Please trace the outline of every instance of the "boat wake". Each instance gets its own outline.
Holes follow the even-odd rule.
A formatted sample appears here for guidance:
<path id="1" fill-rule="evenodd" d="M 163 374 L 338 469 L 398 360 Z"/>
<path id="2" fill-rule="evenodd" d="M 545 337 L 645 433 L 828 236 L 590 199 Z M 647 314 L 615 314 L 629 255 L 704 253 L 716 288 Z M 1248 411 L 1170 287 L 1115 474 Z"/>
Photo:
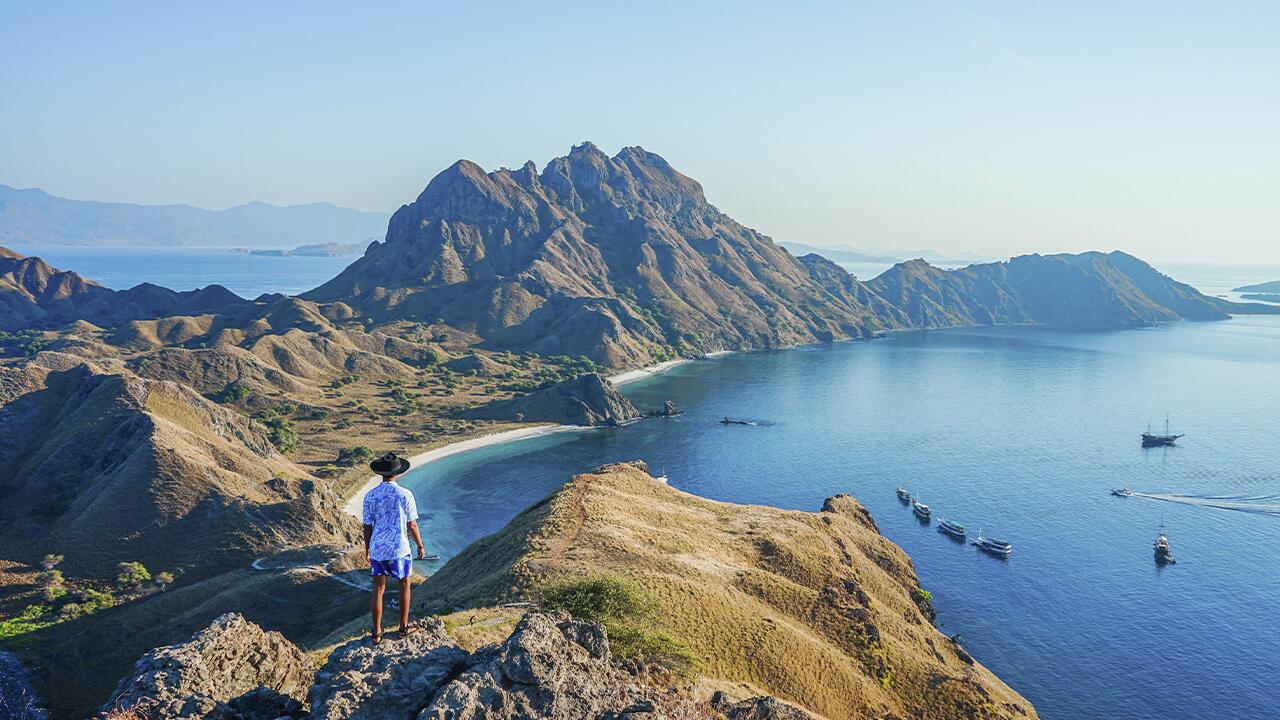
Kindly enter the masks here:
<path id="1" fill-rule="evenodd" d="M 1280 516 L 1280 495 L 1241 496 L 1195 495 L 1160 493 L 1146 493 L 1134 491 L 1131 496 L 1162 501 L 1255 514 Z"/>

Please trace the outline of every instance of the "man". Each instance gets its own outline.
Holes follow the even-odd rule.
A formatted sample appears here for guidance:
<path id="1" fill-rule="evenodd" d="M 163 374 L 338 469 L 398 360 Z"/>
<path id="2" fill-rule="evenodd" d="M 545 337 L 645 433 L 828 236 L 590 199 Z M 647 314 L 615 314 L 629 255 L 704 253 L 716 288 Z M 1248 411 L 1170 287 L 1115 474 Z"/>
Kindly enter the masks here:
<path id="1" fill-rule="evenodd" d="M 409 462 L 393 453 L 388 453 L 370 463 L 370 468 L 382 478 L 382 482 L 366 494 L 363 503 L 363 532 L 365 544 L 365 556 L 371 567 L 373 590 L 371 608 L 374 644 L 380 643 L 382 638 L 381 626 L 383 598 L 387 577 L 395 577 L 399 582 L 400 631 L 402 636 L 414 632 L 418 627 L 409 623 L 410 579 L 414 571 L 408 540 L 410 534 L 417 546 L 417 559 L 425 559 L 426 555 L 417 522 L 418 517 L 415 499 L 411 492 L 397 484 L 396 477 L 409 470 Z"/>

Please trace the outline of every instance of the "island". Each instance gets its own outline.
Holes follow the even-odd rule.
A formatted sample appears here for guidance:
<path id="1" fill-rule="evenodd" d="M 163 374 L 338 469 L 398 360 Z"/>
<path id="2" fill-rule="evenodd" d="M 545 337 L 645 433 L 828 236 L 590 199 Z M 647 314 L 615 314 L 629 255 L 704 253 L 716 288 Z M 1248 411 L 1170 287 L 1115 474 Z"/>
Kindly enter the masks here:
<path id="1" fill-rule="evenodd" d="M 233 253 L 269 257 L 342 257 L 360 254 L 367 244 L 355 243 L 333 243 L 301 245 L 290 250 L 280 249 L 265 249 L 235 248 L 230 251 Z"/>
<path id="2" fill-rule="evenodd" d="M 1267 282 L 1252 285 L 1248 285 L 1234 288 L 1234 292 L 1244 293 L 1248 292 L 1261 293 L 1280 293 L 1280 280 Z"/>

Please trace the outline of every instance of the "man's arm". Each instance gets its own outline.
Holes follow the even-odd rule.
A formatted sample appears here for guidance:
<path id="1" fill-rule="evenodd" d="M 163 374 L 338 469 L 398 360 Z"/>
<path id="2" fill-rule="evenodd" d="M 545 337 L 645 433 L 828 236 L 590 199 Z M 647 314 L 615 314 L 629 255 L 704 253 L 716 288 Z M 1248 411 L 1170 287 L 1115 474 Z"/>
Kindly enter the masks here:
<path id="1" fill-rule="evenodd" d="M 426 556 L 425 549 L 420 533 L 417 520 L 410 520 L 406 526 L 408 531 L 414 540 L 418 548 L 418 552 L 417 556 L 419 560 L 424 560 Z"/>
<path id="2" fill-rule="evenodd" d="M 364 552 L 364 559 L 366 563 L 370 563 L 370 545 L 373 532 L 373 526 L 370 524 L 363 524 Z"/>

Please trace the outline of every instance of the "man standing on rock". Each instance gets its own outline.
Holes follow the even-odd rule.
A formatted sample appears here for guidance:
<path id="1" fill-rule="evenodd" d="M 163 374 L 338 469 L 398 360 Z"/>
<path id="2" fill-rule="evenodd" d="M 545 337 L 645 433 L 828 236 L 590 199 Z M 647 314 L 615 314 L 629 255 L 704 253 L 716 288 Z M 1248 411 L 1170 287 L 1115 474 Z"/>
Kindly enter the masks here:
<path id="1" fill-rule="evenodd" d="M 414 494 L 396 483 L 396 477 L 409 470 L 409 462 L 393 453 L 388 453 L 370 463 L 370 468 L 382 478 L 382 482 L 368 491 L 363 500 L 363 532 L 365 544 L 365 556 L 371 567 L 373 593 L 371 601 L 371 608 L 374 644 L 382 640 L 381 625 L 384 592 L 388 575 L 399 580 L 400 633 L 406 636 L 418 628 L 409 622 L 410 580 L 413 573 L 413 566 L 408 539 L 411 534 L 417 546 L 417 559 L 426 559 L 425 550 L 417 523 L 418 516 Z"/>

